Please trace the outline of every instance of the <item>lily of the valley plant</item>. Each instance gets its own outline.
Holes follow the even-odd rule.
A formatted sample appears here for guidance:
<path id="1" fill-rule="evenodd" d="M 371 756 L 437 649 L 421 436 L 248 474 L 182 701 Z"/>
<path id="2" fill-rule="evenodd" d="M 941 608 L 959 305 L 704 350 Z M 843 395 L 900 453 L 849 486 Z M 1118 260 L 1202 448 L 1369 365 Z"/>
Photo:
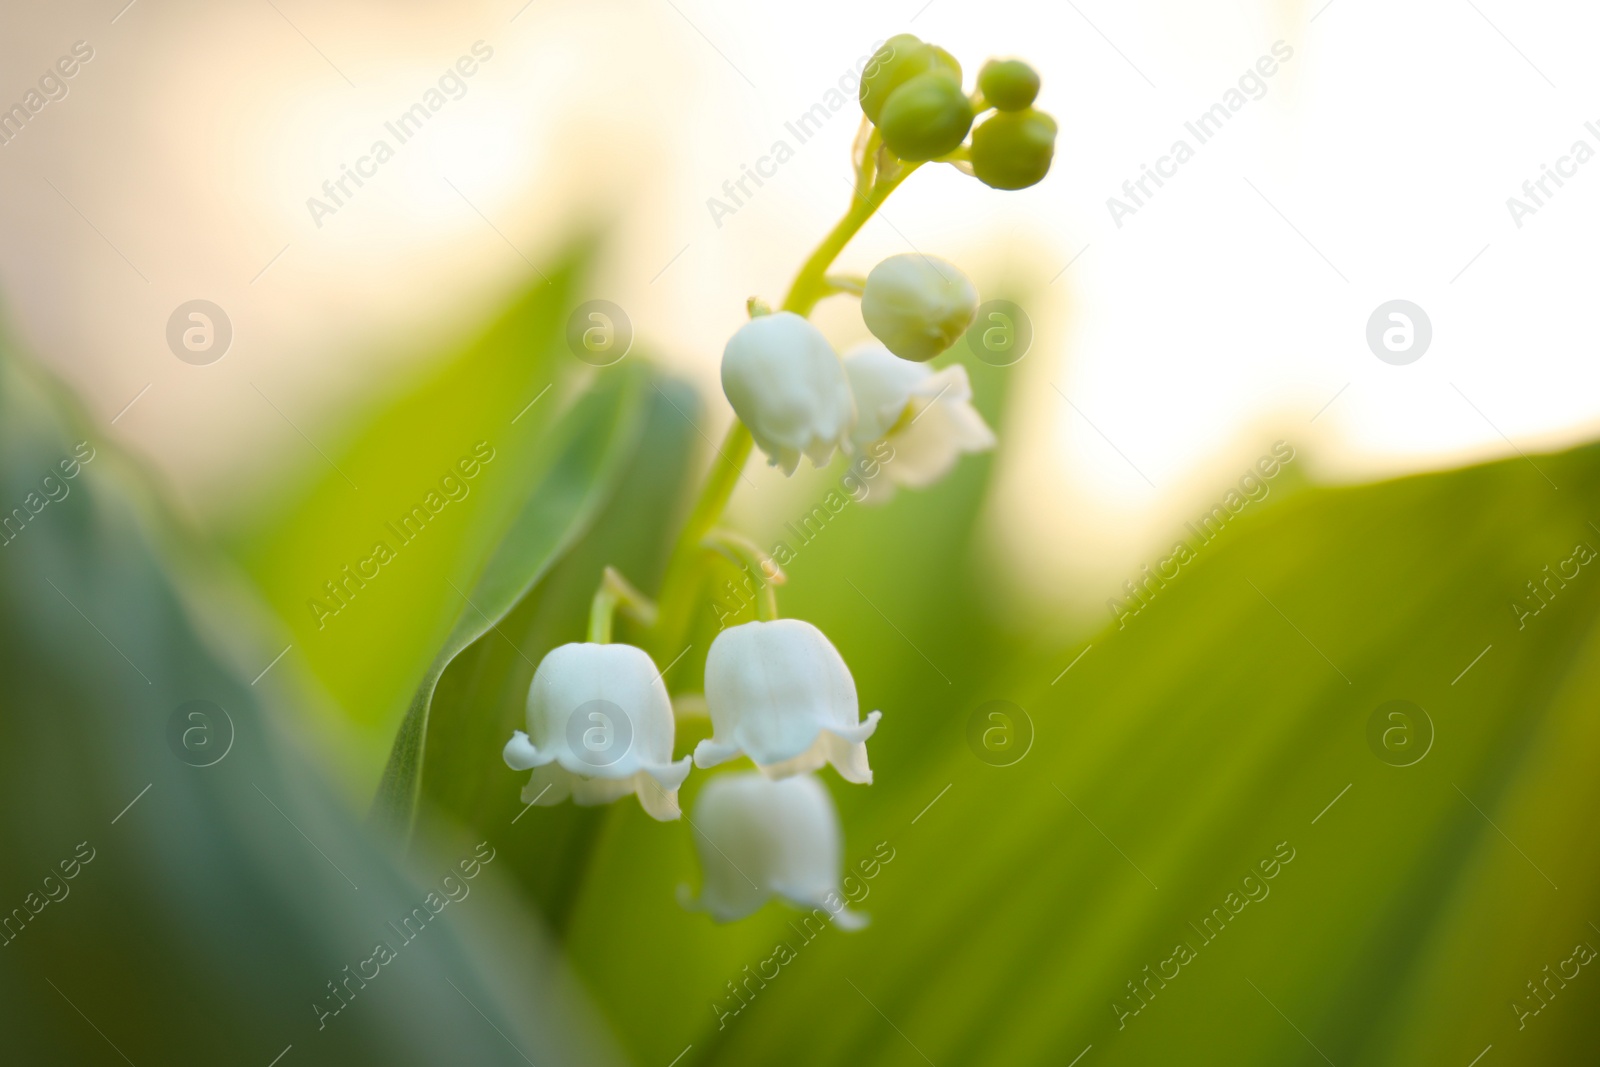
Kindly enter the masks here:
<path id="1" fill-rule="evenodd" d="M 845 782 L 871 784 L 867 745 L 882 716 L 876 709 L 863 719 L 851 670 L 826 635 L 808 622 L 779 618 L 775 588 L 785 577 L 748 539 L 719 527 L 722 515 L 754 446 L 788 477 L 805 456 L 817 467 L 887 440 L 895 447 L 888 480 L 899 487 L 925 487 L 945 475 L 962 454 L 992 448 L 995 436 L 974 409 L 965 367 L 928 368 L 967 331 L 979 298 L 970 280 L 949 261 L 919 253 L 891 256 L 863 276 L 829 273 L 845 246 L 895 189 L 927 162 L 947 163 L 997 189 L 1021 189 L 1041 181 L 1052 162 L 1056 125 L 1032 106 L 1040 80 L 1030 66 L 1017 60 L 989 61 L 970 94 L 962 89 L 960 65 L 947 51 L 902 34 L 880 47 L 859 79 L 863 121 L 853 151 L 855 189 L 849 209 L 804 263 L 777 311 L 753 296 L 748 319 L 727 341 L 721 368 L 722 387 L 736 417 L 670 557 L 658 599 L 653 602 L 608 567 L 593 599 L 587 642 L 559 646 L 540 662 L 528 693 L 526 731 L 516 731 L 503 750 L 509 767 L 533 772 L 522 794 L 528 804 L 604 804 L 634 793 L 646 813 L 659 820 L 679 819 L 678 790 L 690 771 L 690 755 L 674 761 L 674 707 L 657 664 L 680 654 L 715 557 L 730 557 L 765 574 L 753 621 L 725 629 L 711 642 L 701 688 L 713 733 L 694 748 L 692 765 L 708 769 L 746 756 L 760 772 L 717 777 L 702 789 L 694 825 L 705 881 L 696 906 L 721 922 L 742 918 L 775 896 L 801 907 L 835 899 L 843 842 L 833 801 L 813 772 L 830 763 Z M 842 358 L 808 316 L 821 300 L 836 293 L 858 296 L 864 323 L 878 341 Z M 618 610 L 641 629 L 641 647 L 611 642 Z M 859 927 L 866 918 L 841 909 L 832 913 L 841 928 Z"/>

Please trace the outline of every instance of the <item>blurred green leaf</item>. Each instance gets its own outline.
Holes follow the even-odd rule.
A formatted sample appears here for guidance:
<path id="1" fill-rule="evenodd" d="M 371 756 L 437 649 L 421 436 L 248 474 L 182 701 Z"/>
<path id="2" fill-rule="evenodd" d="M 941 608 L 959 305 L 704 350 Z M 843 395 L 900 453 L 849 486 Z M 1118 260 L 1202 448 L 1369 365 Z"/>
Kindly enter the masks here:
<path id="1" fill-rule="evenodd" d="M 1592 771 L 1600 746 L 1599 574 L 1585 564 L 1522 629 L 1510 604 L 1583 544 L 1600 549 L 1592 503 L 1600 486 L 1600 447 L 1357 488 L 1288 490 L 1292 469 L 1121 627 L 1044 648 L 991 614 L 985 563 L 971 537 L 987 460 L 966 460 L 948 482 L 875 511 L 851 503 L 796 552 L 783 610 L 821 625 L 854 669 L 864 707 L 885 710 L 871 745 L 876 784 L 861 789 L 824 775 L 845 816 L 847 865 L 869 858 L 880 841 L 896 854 L 865 887 L 868 931 L 805 936 L 782 905 L 725 928 L 678 909 L 675 884 L 697 881 L 689 827 L 658 828 L 625 811 L 607 823 L 568 925 L 569 951 L 628 1047 L 641 1061 L 666 1060 L 692 1044 L 684 1063 L 1070 1063 L 1138 1063 L 1467 1064 L 1488 1045 L 1523 1062 L 1576 1062 L 1600 1041 L 1588 969 L 1521 1030 L 1511 1003 L 1584 941 L 1600 947 L 1600 779 Z M 989 766 L 967 744 L 970 717 L 993 698 L 1020 704 L 1037 730 L 1030 752 L 1014 766 Z M 1390 766 L 1368 744 L 1368 720 L 1393 698 L 1421 705 L 1436 731 L 1432 747 L 1414 766 Z M 1209 943 L 1196 930 L 1252 870 L 1270 895 L 1248 905 Z M 1165 984 L 1148 977 L 1183 939 L 1196 956 Z M 758 972 L 783 940 L 798 957 L 768 982 Z M 1281 847 L 1295 855 L 1268 883 L 1257 866 Z M 686 806 L 707 776 L 697 772 L 685 787 Z"/>
<path id="2" fill-rule="evenodd" d="M 389 753 L 395 730 L 432 659 L 451 633 L 462 606 L 458 589 L 465 589 L 504 535 L 549 455 L 545 440 L 576 375 L 587 370 L 567 351 L 563 329 L 592 257 L 591 245 L 580 244 L 472 339 L 423 362 L 423 370 L 378 392 L 367 415 L 332 429 L 311 428 L 331 460 L 308 457 L 305 480 L 239 521 L 230 549 L 292 632 L 298 658 L 308 666 L 346 718 L 322 740 L 352 742 L 353 776 L 369 795 Z M 481 444 L 495 452 L 460 500 L 446 498 L 439 483 Z M 448 502 L 421 534 L 403 545 L 392 531 L 432 491 Z M 359 586 L 347 578 L 345 567 L 359 571 L 379 540 L 390 545 L 398 558 L 381 566 L 378 578 Z M 342 608 L 327 588 L 329 581 L 347 603 Z M 332 618 L 311 605 L 340 609 Z"/>
<path id="3" fill-rule="evenodd" d="M 436 684 L 459 654 L 472 643 L 486 638 L 511 643 L 499 627 L 506 615 L 587 532 L 598 510 L 611 495 L 627 461 L 634 457 L 648 404 L 649 374 L 636 365 L 620 369 L 580 399 L 543 442 L 550 454 L 542 470 L 524 487 L 527 501 L 469 592 L 461 592 L 453 629 L 419 685 L 401 727 L 375 802 L 374 817 L 408 834 L 429 748 L 425 748 Z M 446 774 L 458 768 L 447 764 Z"/>
<path id="4" fill-rule="evenodd" d="M 0 348 L 0 501 L 24 509 L 0 549 L 0 675 L 6 682 L 0 725 L 0 929 L 0 996 L 5 1004 L 8 1063 L 499 1063 L 613 1061 L 604 1039 L 594 1040 L 581 994 L 564 981 L 537 928 L 504 907 L 498 856 L 471 881 L 459 901 L 434 908 L 426 897 L 473 852 L 420 855 L 409 872 L 368 839 L 304 755 L 280 736 L 287 709 L 240 675 L 233 650 L 242 645 L 263 663 L 271 653 L 253 645 L 252 607 L 222 589 L 207 551 L 168 523 L 138 470 L 41 375 Z M 518 940 L 514 960 L 486 950 L 483 926 Z M 356 976 L 381 940 L 395 955 L 364 980 Z M 408 941 L 391 927 L 409 916 L 421 931 Z M 473 837 L 494 847 L 507 830 L 501 825 Z M 191 701 L 209 706 L 195 719 Z"/>
<path id="5" fill-rule="evenodd" d="M 584 882 L 588 852 L 604 835 L 608 820 L 639 815 L 632 800 L 601 808 L 578 808 L 570 804 L 524 811 L 519 795 L 527 774 L 508 770 L 499 753 L 513 730 L 524 727 L 526 695 L 537 663 L 549 650 L 564 642 L 584 640 L 589 604 L 605 566 L 615 566 L 641 590 L 654 593 L 684 509 L 689 474 L 700 452 L 700 439 L 692 421 L 699 414 L 693 391 L 681 383 L 655 379 L 641 367 L 630 381 L 644 387 L 639 426 L 619 475 L 607 483 L 606 501 L 578 543 L 535 582 L 491 632 L 483 634 L 451 662 L 439 683 L 429 724 L 421 792 L 434 815 L 464 826 L 496 826 L 517 820 L 518 836 L 506 845 L 507 867 L 516 874 L 530 901 L 560 933 L 575 895 Z M 683 676 L 681 664 L 663 663 L 668 683 Z M 619 621 L 617 640 L 636 638 L 625 619 Z M 605 374 L 623 374 L 621 366 Z"/>
<path id="6" fill-rule="evenodd" d="M 641 1062 L 694 1064 L 1110 1062 L 1466 1064 L 1487 1048 L 1531 1062 L 1571 1062 L 1600 1041 L 1600 1022 L 1585 1007 L 1587 970 L 1521 1026 L 1512 1003 L 1584 940 L 1600 946 L 1600 833 L 1595 822 L 1600 585 L 1587 567 L 1547 589 L 1549 606 L 1520 620 L 1509 606 L 1583 542 L 1600 547 L 1588 506 L 1600 484 L 1600 448 L 1348 489 L 1306 488 L 1297 463 L 1128 621 L 1052 644 L 993 612 L 992 562 L 975 534 L 992 458 L 968 457 L 945 482 L 876 510 L 851 501 L 813 532 L 792 536 L 783 612 L 821 625 L 854 669 L 864 708 L 886 713 L 871 746 L 876 784 L 852 788 L 825 774 L 846 825 L 846 859 L 875 924 L 859 935 L 802 932 L 797 913 L 775 904 L 745 922 L 721 926 L 677 906 L 675 888 L 697 882 L 690 825 L 653 823 L 632 804 L 522 809 L 521 778 L 499 761 L 539 657 L 562 641 L 581 640 L 590 595 L 608 563 L 652 593 L 693 477 L 700 413 L 685 389 L 630 367 L 605 371 L 588 405 L 635 388 L 634 430 L 608 438 L 616 453 L 570 452 L 595 478 L 589 495 L 530 489 L 571 437 L 529 436 L 498 525 L 485 521 L 430 572 L 465 588 L 518 510 L 545 535 L 507 539 L 478 613 L 438 600 L 432 698 L 401 746 L 424 742 L 426 759 L 396 765 L 420 797 L 421 841 L 444 851 L 513 824 L 499 848 L 524 900 L 550 923 L 626 1049 Z M 990 766 L 968 744 L 971 716 L 995 698 L 1021 705 L 1034 729 L 1031 749 L 1014 766 Z M 1424 759 L 1403 768 L 1382 760 L 1367 736 L 1374 712 L 1395 698 L 1426 708 L 1435 735 Z M 663 665 L 674 693 L 693 692 L 715 624 L 716 584 L 716 575 L 683 656 Z M 1199 929 L 1279 849 L 1294 856 L 1214 938 Z M 979 396 L 992 405 L 1005 372 L 972 366 Z M 705 725 L 679 724 L 678 753 L 687 752 Z M 1181 940 L 1194 958 L 1157 978 Z M 695 772 L 682 791 L 686 811 L 709 775 Z M 887 849 L 895 858 L 867 877 L 858 865 Z M 769 977 L 780 940 L 797 958 Z"/>

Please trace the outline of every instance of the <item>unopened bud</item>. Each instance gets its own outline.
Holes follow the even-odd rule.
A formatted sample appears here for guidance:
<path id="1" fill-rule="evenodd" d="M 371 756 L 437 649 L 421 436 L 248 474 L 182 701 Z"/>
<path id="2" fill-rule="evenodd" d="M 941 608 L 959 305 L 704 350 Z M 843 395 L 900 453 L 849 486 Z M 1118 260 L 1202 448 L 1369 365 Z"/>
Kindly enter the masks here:
<path id="1" fill-rule="evenodd" d="M 959 84 L 962 75 L 959 63 L 945 50 L 926 44 L 912 34 L 901 34 L 889 39 L 874 55 L 862 73 L 859 96 L 863 111 L 871 122 L 877 124 L 882 110 L 891 94 L 912 78 L 931 71 L 942 70 Z"/>
<path id="2" fill-rule="evenodd" d="M 1030 107 L 1037 96 L 1040 86 L 1039 74 L 1028 64 L 1019 60 L 989 60 L 981 70 L 978 77 L 978 86 L 986 101 L 1002 111 L 1018 111 Z"/>
<path id="3" fill-rule="evenodd" d="M 883 107 L 877 124 L 886 146 L 899 158 L 913 162 L 928 161 L 947 154 L 960 146 L 971 127 L 973 116 L 971 104 L 958 82 L 941 69 L 912 77 L 892 92 Z"/>
<path id="4" fill-rule="evenodd" d="M 947 260 L 920 254 L 900 254 L 884 260 L 869 273 L 861 300 L 862 317 L 871 332 L 896 356 L 921 363 L 946 350 L 964 333 L 976 313 L 977 291 L 963 273 Z"/>
<path id="5" fill-rule="evenodd" d="M 1002 111 L 991 116 L 974 130 L 971 149 L 971 160 L 975 177 L 994 188 L 1008 190 L 1022 189 L 1036 184 L 1045 177 L 1051 166 L 1057 129 L 1055 121 L 1045 113 L 1030 108 L 1019 111 Z"/>

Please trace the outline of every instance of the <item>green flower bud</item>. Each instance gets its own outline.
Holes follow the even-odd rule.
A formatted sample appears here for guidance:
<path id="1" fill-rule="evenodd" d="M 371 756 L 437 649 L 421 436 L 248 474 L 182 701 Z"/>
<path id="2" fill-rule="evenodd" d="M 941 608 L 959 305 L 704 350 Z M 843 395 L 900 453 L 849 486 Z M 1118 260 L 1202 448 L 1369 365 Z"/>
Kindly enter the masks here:
<path id="1" fill-rule="evenodd" d="M 1045 113 L 1029 108 L 1019 111 L 1000 112 L 990 117 L 974 131 L 971 149 L 971 160 L 975 175 L 987 185 L 997 189 L 1012 190 L 1025 188 L 1040 182 L 1048 172 L 1052 161 L 1057 127 L 1055 121 Z"/>
<path id="2" fill-rule="evenodd" d="M 1019 60 L 989 60 L 978 75 L 978 87 L 987 101 L 1001 111 L 1019 111 L 1030 107 L 1034 101 L 1040 88 L 1039 74 L 1029 65 Z"/>
<path id="3" fill-rule="evenodd" d="M 973 116 L 971 105 L 959 83 L 942 70 L 917 75 L 895 89 L 883 106 L 877 125 L 886 147 L 902 160 L 917 162 L 927 161 L 951 152 L 961 145 L 971 127 Z"/>
<path id="4" fill-rule="evenodd" d="M 878 124 L 880 114 L 890 95 L 902 85 L 918 75 L 937 70 L 946 71 L 959 85 L 962 69 L 952 56 L 942 49 L 926 44 L 912 34 L 900 34 L 888 40 L 874 55 L 861 74 L 859 97 L 863 111 L 871 122 Z"/>
<path id="5" fill-rule="evenodd" d="M 929 45 L 933 53 L 935 61 L 933 69 L 944 71 L 955 80 L 958 85 L 962 82 L 962 69 L 958 61 L 951 53 L 939 46 Z"/>
<path id="6" fill-rule="evenodd" d="M 964 333 L 973 320 L 978 302 L 975 287 L 956 266 L 941 258 L 916 254 L 899 254 L 882 261 L 868 274 L 861 300 L 861 314 L 870 331 L 896 356 L 919 363 L 930 359 L 949 348 Z"/>

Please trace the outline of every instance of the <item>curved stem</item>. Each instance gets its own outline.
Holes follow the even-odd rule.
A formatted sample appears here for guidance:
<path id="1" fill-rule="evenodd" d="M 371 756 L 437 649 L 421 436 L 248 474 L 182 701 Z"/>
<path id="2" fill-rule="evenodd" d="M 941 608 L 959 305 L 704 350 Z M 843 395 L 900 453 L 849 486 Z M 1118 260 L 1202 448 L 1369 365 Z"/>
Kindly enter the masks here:
<path id="1" fill-rule="evenodd" d="M 865 278 L 859 275 L 829 274 L 824 276 L 824 282 L 826 289 L 825 295 L 848 294 L 858 297 L 863 295 L 865 287 Z"/>
<path id="2" fill-rule="evenodd" d="M 856 175 L 855 192 L 858 197 L 866 195 L 876 178 L 876 166 L 878 150 L 881 146 L 881 136 L 877 129 L 864 114 L 852 150 L 852 159 Z"/>
<path id="3" fill-rule="evenodd" d="M 709 550 L 719 553 L 744 572 L 746 585 L 755 596 L 755 614 L 759 621 L 770 621 L 779 618 L 775 587 L 788 581 L 780 567 L 770 556 L 751 540 L 730 530 L 716 529 L 709 533 L 702 545 Z"/>
<path id="4" fill-rule="evenodd" d="M 826 272 L 849 241 L 895 189 L 922 164 L 918 163 L 902 164 L 897 173 L 880 172 L 878 179 L 866 196 L 854 196 L 851 207 L 813 252 L 798 272 L 781 308 L 807 317 L 820 299 L 827 294 Z"/>
<path id="5" fill-rule="evenodd" d="M 720 519 L 752 449 L 753 440 L 747 428 L 736 418 L 721 445 L 700 496 L 678 537 L 668 562 L 659 597 L 660 612 L 651 636 L 652 653 L 670 658 L 680 652 L 679 644 L 689 629 L 693 602 L 703 576 L 698 557 L 702 551 L 701 542 Z"/>
<path id="6" fill-rule="evenodd" d="M 780 617 L 776 599 L 775 586 L 769 582 L 761 589 L 756 605 L 756 616 L 759 621 L 773 621 Z"/>
<path id="7" fill-rule="evenodd" d="M 611 644 L 616 600 L 614 593 L 602 583 L 592 598 L 586 638 L 587 642 L 598 644 Z"/>
<path id="8" fill-rule="evenodd" d="M 615 568 L 608 566 L 603 572 L 601 581 L 592 599 L 587 640 L 592 643 L 607 644 L 612 640 L 614 617 L 618 608 L 637 623 L 646 628 L 653 626 L 657 619 L 657 608 L 652 602 L 629 583 Z"/>
<path id="9" fill-rule="evenodd" d="M 703 540 L 719 521 L 752 450 L 753 440 L 747 427 L 736 419 L 720 447 L 705 485 L 671 552 L 661 587 L 657 619 L 648 636 L 651 653 L 659 657 L 675 657 L 690 628 L 695 600 L 705 576 L 700 561 Z M 834 291 L 826 277 L 827 271 L 844 247 L 889 196 L 921 163 L 899 163 L 897 167 L 879 167 L 871 187 L 864 196 L 856 190 L 850 208 L 801 266 L 780 309 L 807 317 L 820 299 Z M 863 146 L 874 159 L 877 138 L 873 130 Z"/>

